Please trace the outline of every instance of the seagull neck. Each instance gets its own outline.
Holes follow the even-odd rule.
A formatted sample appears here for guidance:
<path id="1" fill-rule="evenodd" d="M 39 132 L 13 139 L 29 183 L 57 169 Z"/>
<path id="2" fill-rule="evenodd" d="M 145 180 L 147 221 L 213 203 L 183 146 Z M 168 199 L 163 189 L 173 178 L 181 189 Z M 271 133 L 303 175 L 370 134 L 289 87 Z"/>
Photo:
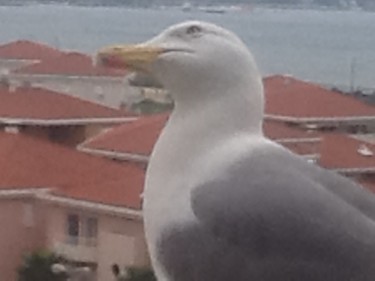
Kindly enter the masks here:
<path id="1" fill-rule="evenodd" d="M 227 143 L 233 143 L 241 148 L 243 143 L 253 140 L 263 139 L 262 128 L 262 119 L 263 105 L 260 98 L 257 102 L 251 103 L 243 99 L 234 97 L 217 99 L 208 103 L 204 101 L 200 100 L 200 104 L 182 104 L 177 102 L 174 110 L 169 119 L 168 123 L 162 133 L 154 148 L 153 154 L 149 165 L 149 179 L 156 179 L 165 184 L 165 174 L 178 174 L 184 171 L 186 172 L 195 166 L 196 160 L 226 146 Z"/>
<path id="2" fill-rule="evenodd" d="M 176 99 L 174 112 L 171 117 L 178 122 L 182 122 L 193 131 L 197 132 L 201 129 L 199 133 L 199 138 L 212 136 L 214 131 L 218 135 L 222 134 L 220 137 L 230 136 L 236 133 L 241 133 L 257 135 L 262 135 L 262 123 L 264 107 L 262 95 L 254 96 L 245 91 L 242 93 L 236 92 L 236 94 L 226 93 L 217 97 L 215 96 L 203 95 L 199 97 L 184 100 Z M 176 95 L 180 97 L 185 95 Z"/>
<path id="3" fill-rule="evenodd" d="M 259 139 L 263 139 L 262 128 L 263 99 L 261 95 L 254 98 L 247 93 L 244 98 L 236 92 L 236 96 L 225 95 L 210 101 L 203 99 L 198 99 L 197 104 L 192 103 L 181 103 L 181 100 L 177 100 L 175 108 L 169 119 L 168 123 L 162 132 L 154 148 L 148 167 L 148 175 L 146 179 L 146 186 L 159 193 L 161 187 L 165 191 L 167 186 L 173 188 L 175 180 L 181 177 L 188 176 L 189 173 L 195 173 L 200 166 L 195 162 L 212 153 L 219 155 L 216 151 L 226 149 L 228 143 L 233 144 L 238 151 L 245 147 L 248 149 L 252 142 L 257 143 Z"/>

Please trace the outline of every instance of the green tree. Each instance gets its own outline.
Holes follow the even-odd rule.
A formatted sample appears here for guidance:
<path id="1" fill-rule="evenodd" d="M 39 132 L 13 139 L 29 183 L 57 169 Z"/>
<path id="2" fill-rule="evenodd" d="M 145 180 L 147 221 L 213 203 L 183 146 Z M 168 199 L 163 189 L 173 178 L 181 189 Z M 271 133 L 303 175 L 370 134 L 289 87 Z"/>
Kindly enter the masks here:
<path id="1" fill-rule="evenodd" d="M 116 279 L 114 280 L 119 281 L 157 281 L 152 269 L 145 267 L 125 267 L 122 271 L 118 265 L 119 264 L 113 264 L 112 267 L 112 271 Z"/>
<path id="2" fill-rule="evenodd" d="M 56 275 L 51 271 L 51 266 L 56 263 L 60 263 L 65 261 L 63 257 L 49 251 L 45 250 L 39 250 L 29 254 L 24 257 L 23 264 L 19 267 L 18 272 L 18 281 L 61 281 L 66 280 L 66 276 L 62 274 Z"/>
<path id="3" fill-rule="evenodd" d="M 131 268 L 127 268 L 127 275 L 128 275 L 126 279 L 128 281 L 156 281 L 156 278 L 152 270 L 148 268 L 143 268 L 129 267 Z"/>

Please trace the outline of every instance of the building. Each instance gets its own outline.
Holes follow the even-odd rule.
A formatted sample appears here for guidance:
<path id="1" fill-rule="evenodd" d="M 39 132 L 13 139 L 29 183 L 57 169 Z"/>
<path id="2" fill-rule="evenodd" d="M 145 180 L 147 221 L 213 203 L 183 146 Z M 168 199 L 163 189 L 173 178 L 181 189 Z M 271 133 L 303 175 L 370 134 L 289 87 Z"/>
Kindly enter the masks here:
<path id="1" fill-rule="evenodd" d="M 121 265 L 148 265 L 148 257 L 143 232 L 141 204 L 145 168 L 154 145 L 169 116 L 169 112 L 161 114 L 136 118 L 126 112 L 51 90 L 31 87 L 27 84 L 40 83 L 21 79 L 24 86 L 18 87 L 4 82 L 0 89 L 0 167 L 2 171 L 0 178 L 0 223 L 8 226 L 0 229 L 0 251 L 4 253 L 0 259 L 0 271 L 4 279 L 12 281 L 16 279 L 16 269 L 25 253 L 41 247 L 50 249 L 66 256 L 71 262 L 80 266 L 85 265 L 93 269 L 99 281 L 113 278 L 109 267 L 114 263 Z M 375 147 L 362 136 L 353 137 L 339 132 L 372 132 L 375 120 L 374 108 L 354 99 L 290 77 L 275 76 L 264 79 L 267 98 L 266 110 L 267 116 L 263 126 L 265 135 L 310 161 L 355 179 L 368 188 L 375 190 Z M 63 57 L 83 58 L 82 64 L 88 58 L 71 52 Z M 23 69 L 38 67 L 45 68 L 43 62 L 27 66 Z M 56 73 L 35 75 L 70 76 Z M 17 70 L 14 75 L 30 75 Z M 87 68 L 83 66 L 83 77 L 87 74 Z M 94 69 L 91 76 L 96 77 Z"/>
<path id="2" fill-rule="evenodd" d="M 154 145 L 160 133 L 168 120 L 169 113 L 164 113 L 150 116 L 141 117 L 133 122 L 127 123 L 106 131 L 86 141 L 78 146 L 79 150 L 92 154 L 106 157 L 122 161 L 130 161 L 138 163 L 147 164 L 150 155 Z M 311 160 L 318 158 L 318 150 L 320 139 L 318 132 L 303 130 L 299 127 L 286 124 L 282 122 L 272 121 L 267 120 L 263 127 L 265 135 L 293 151 Z"/>
<path id="3" fill-rule="evenodd" d="M 308 161 L 312 162 L 316 162 L 319 158 L 319 148 L 321 140 L 321 133 L 313 130 L 304 130 L 297 126 L 293 124 L 282 122 L 270 120 L 264 120 L 263 126 L 264 134 L 269 138 L 295 153 L 305 157 Z"/>
<path id="4" fill-rule="evenodd" d="M 0 271 L 2 280 L 15 281 L 17 268 L 21 263 L 24 254 L 40 248 L 46 248 L 63 255 L 72 263 L 81 266 L 89 266 L 95 273 L 97 280 L 112 280 L 111 264 L 116 263 L 122 266 L 145 266 L 149 264 L 141 217 L 141 199 L 144 177 L 144 171 L 134 165 L 119 164 L 109 160 L 93 156 L 38 138 L 15 132 L 0 132 L 0 166 L 1 170 L 0 185 L 0 224 L 4 227 L 0 227 Z"/>
<path id="5" fill-rule="evenodd" d="M 155 143 L 160 133 L 164 127 L 169 117 L 169 113 L 165 113 L 155 115 L 139 117 L 136 121 L 123 124 L 100 134 L 89 139 L 78 146 L 78 150 L 91 154 L 106 157 L 112 159 L 123 161 L 130 161 L 145 166 L 147 163 Z"/>
<path id="6" fill-rule="evenodd" d="M 275 76 L 266 77 L 264 81 L 266 100 L 266 119 L 285 122 L 303 127 L 307 129 L 318 129 L 326 131 L 339 131 L 354 134 L 365 134 L 375 132 L 375 107 L 351 96 L 326 89 L 317 84 L 300 80 L 290 76 L 275 75 Z"/>
<path id="7" fill-rule="evenodd" d="M 364 140 L 360 140 L 349 135 L 341 133 L 333 133 L 321 132 L 314 130 L 303 130 L 298 125 L 272 120 L 266 120 L 263 125 L 264 134 L 268 137 L 291 151 L 304 157 L 308 161 L 350 177 L 358 181 L 375 182 L 375 145 Z M 153 147 L 160 133 L 168 119 L 169 113 L 139 118 L 138 120 L 124 124 L 102 133 L 77 146 L 79 150 L 94 155 L 102 156 L 120 161 L 131 162 L 146 166 Z"/>
<path id="8" fill-rule="evenodd" d="M 31 135 L 72 146 L 82 142 L 89 137 L 96 134 L 102 130 L 114 125 L 134 120 L 134 116 L 122 110 L 118 110 L 53 91 L 41 88 L 21 87 L 15 87 L 7 85 L 0 85 L 0 129 L 7 130 L 16 130 Z"/>
<path id="9" fill-rule="evenodd" d="M 141 89 L 129 85 L 124 78 L 127 71 L 111 69 L 95 65 L 93 58 L 85 54 L 74 52 L 67 52 L 55 57 L 51 57 L 42 61 L 19 68 L 9 73 L 9 82 L 21 85 L 28 84 L 35 86 L 42 87 L 55 91 L 62 92 L 77 97 L 115 108 L 120 108 L 139 100 L 141 96 Z"/>
<path id="10" fill-rule="evenodd" d="M 128 107 L 143 100 L 150 100 L 164 104 L 170 104 L 172 101 L 167 92 L 159 88 L 141 87 L 133 87 L 128 84 L 124 78 L 127 72 L 126 70 L 112 69 L 96 65 L 91 56 L 77 52 L 62 51 L 41 43 L 25 40 L 17 40 L 19 41 L 10 42 L 0 46 L 0 81 L 18 86 L 29 85 L 47 88 L 55 91 L 62 92 L 78 97 L 116 108 L 121 108 Z"/>
<path id="11" fill-rule="evenodd" d="M 330 133 L 324 135 L 320 144 L 320 156 L 318 162 L 321 166 L 360 181 L 371 182 L 375 185 L 375 144 L 363 140 L 359 140 L 349 135 L 334 133 Z"/>
<path id="12" fill-rule="evenodd" d="M 0 76 L 6 76 L 12 71 L 19 68 L 30 64 L 37 63 L 46 59 L 52 58 L 60 56 L 63 52 L 59 50 L 44 44 L 30 41 L 26 40 L 20 40 L 12 42 L 0 45 Z"/>

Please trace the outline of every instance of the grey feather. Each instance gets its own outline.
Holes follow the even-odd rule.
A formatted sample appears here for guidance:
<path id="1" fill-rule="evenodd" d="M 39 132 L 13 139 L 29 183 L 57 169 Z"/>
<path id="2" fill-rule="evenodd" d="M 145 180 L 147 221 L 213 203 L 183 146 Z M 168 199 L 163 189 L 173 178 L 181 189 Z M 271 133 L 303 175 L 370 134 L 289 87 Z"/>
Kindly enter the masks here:
<path id="1" fill-rule="evenodd" d="M 283 150 L 271 151 L 262 150 L 255 153 L 232 166 L 219 180 L 213 176 L 213 181 L 196 188 L 192 195 L 192 204 L 198 223 L 186 226 L 182 229 L 169 229 L 165 231 L 160 257 L 174 280 L 185 281 L 225 280 L 288 281 L 298 280 L 311 281 L 369 281 L 375 279 L 375 227 L 374 214 L 375 196 L 351 182 L 337 175 L 314 166 Z"/>

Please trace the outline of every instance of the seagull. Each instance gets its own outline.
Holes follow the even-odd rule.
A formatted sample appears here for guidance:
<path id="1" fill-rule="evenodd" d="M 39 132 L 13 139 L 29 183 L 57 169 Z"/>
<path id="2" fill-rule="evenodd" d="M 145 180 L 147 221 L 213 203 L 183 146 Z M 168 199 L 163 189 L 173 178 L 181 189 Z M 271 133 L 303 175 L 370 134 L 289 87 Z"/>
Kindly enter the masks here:
<path id="1" fill-rule="evenodd" d="M 244 43 L 232 32 L 211 23 L 196 21 L 189 21 L 171 26 L 147 42 L 135 45 L 117 45 L 104 48 L 97 55 L 98 61 L 104 65 L 130 68 L 152 78 L 169 91 L 174 98 L 175 107 L 153 150 L 147 171 L 144 195 L 144 218 L 146 238 L 153 268 L 159 281 L 375 281 L 375 196 L 369 191 L 341 176 L 312 164 L 265 137 L 262 131 L 262 122 L 264 114 L 264 101 L 262 80 L 252 54 Z M 136 73 L 131 79 L 137 80 Z"/>

